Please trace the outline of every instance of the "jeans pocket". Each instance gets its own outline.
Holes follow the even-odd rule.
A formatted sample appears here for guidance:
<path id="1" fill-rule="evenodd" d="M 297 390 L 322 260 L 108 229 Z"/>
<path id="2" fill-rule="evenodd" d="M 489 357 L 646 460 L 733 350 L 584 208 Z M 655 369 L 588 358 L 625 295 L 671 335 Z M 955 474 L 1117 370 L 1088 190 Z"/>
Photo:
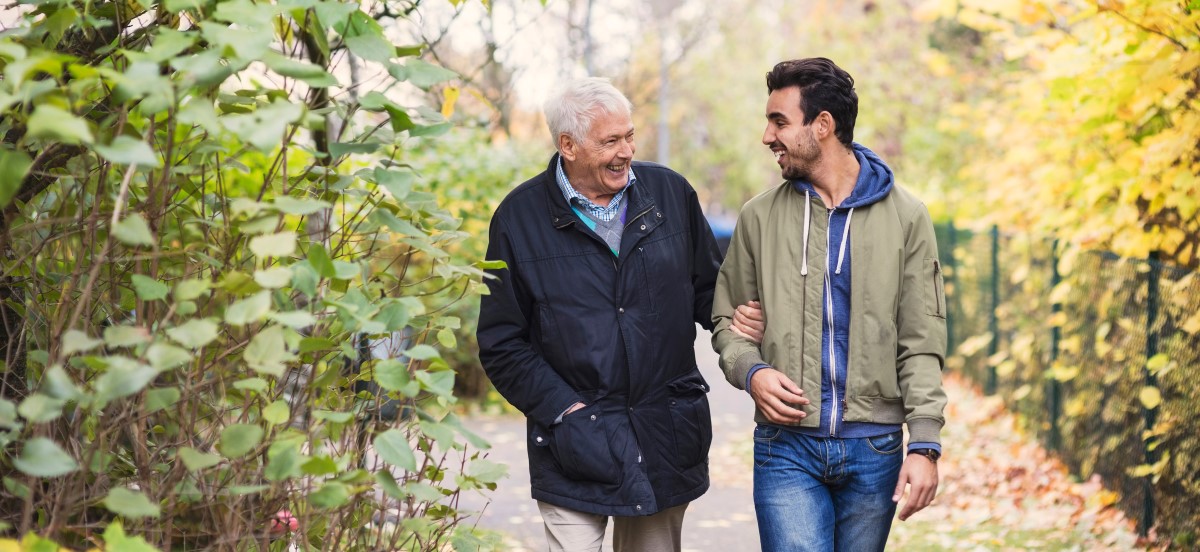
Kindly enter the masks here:
<path id="1" fill-rule="evenodd" d="M 552 426 L 551 449 L 564 475 L 573 480 L 598 482 L 608 484 L 619 484 L 621 476 L 621 468 L 612 451 L 611 439 L 605 418 L 593 404 L 565 416 L 561 423 Z"/>
<path id="2" fill-rule="evenodd" d="M 903 438 L 901 432 L 895 432 L 885 435 L 866 438 L 868 446 L 875 452 L 882 455 L 890 455 L 901 451 Z"/>
<path id="3" fill-rule="evenodd" d="M 783 430 L 777 427 L 759 424 L 755 428 L 753 433 L 754 449 L 754 459 L 756 466 L 763 467 L 769 462 L 772 457 L 775 440 L 781 435 Z"/>

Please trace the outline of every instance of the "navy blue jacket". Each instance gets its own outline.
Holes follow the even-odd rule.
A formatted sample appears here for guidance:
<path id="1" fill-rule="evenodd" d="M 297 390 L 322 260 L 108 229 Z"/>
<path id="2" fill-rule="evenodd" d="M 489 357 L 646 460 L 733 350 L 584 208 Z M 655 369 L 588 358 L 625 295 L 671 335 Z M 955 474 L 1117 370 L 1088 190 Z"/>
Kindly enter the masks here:
<path id="1" fill-rule="evenodd" d="M 626 220 L 619 257 L 573 213 L 555 181 L 556 154 L 544 172 L 514 189 L 496 210 L 491 225 L 487 259 L 505 261 L 508 268 L 490 271 L 486 283 L 491 294 L 483 296 L 477 335 L 482 365 L 498 391 L 527 417 L 529 462 L 533 499 L 596 515 L 644 516 L 694 500 L 708 489 L 708 452 L 712 437 L 707 384 L 697 369 L 694 353 L 695 323 L 711 329 L 710 313 L 719 260 L 716 243 L 690 184 L 678 173 L 654 163 L 633 162 L 637 180 L 629 189 Z M 555 423 L 556 418 L 577 401 L 588 405 Z"/>

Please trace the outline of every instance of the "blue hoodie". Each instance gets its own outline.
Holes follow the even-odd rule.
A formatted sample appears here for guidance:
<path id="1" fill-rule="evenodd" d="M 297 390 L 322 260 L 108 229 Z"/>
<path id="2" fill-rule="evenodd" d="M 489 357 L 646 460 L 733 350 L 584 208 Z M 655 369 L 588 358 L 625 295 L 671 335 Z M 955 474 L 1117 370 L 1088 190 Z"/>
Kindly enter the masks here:
<path id="1" fill-rule="evenodd" d="M 843 423 L 849 345 L 851 281 L 851 255 L 849 226 L 855 209 L 875 203 L 888 195 L 894 186 L 893 171 L 873 152 L 860 144 L 852 143 L 853 150 L 861 170 L 852 193 L 839 205 L 827 211 L 828 225 L 822 336 L 822 377 L 820 425 L 816 428 L 784 427 L 790 431 L 821 438 L 862 438 L 880 436 L 901 430 L 900 425 L 859 422 Z M 818 195 L 810 182 L 797 180 L 792 182 L 796 190 L 807 195 Z M 756 371 L 767 365 L 759 365 L 752 368 L 747 378 L 747 390 L 750 379 Z M 809 262 L 806 250 L 803 267 L 806 275 Z M 807 221 L 801 231 L 806 233 L 811 230 Z"/>

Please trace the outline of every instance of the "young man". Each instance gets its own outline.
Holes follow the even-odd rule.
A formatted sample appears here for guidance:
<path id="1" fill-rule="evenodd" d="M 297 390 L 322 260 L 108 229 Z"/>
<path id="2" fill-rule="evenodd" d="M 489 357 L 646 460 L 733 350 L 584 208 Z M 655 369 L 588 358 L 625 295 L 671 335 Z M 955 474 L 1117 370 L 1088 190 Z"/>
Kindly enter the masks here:
<path id="1" fill-rule="evenodd" d="M 872 151 L 852 141 L 858 101 L 852 77 L 827 58 L 811 58 L 781 62 L 768 75 L 767 125 L 762 141 L 773 153 L 787 182 L 749 201 L 742 211 L 715 289 L 713 341 L 729 383 L 750 393 L 756 405 L 754 497 L 763 551 L 883 551 L 896 505 L 907 487 L 908 497 L 899 515 L 902 521 L 929 504 L 936 493 L 945 395 L 940 384 L 945 348 L 945 305 L 933 226 L 922 202 L 893 183 L 892 171 Z M 760 300 L 767 326 L 760 347 L 733 326 L 742 303 Z M 910 437 L 906 452 L 902 446 L 902 424 L 907 424 Z"/>
<path id="2" fill-rule="evenodd" d="M 717 245 L 690 184 L 666 166 L 633 161 L 635 146 L 630 102 L 602 78 L 570 82 L 547 102 L 544 113 L 557 150 L 544 172 L 514 189 L 497 209 L 492 220 L 487 258 L 505 261 L 507 268 L 489 272 L 489 294 L 482 298 L 478 336 L 481 362 L 497 390 L 527 417 L 532 497 L 538 501 L 551 550 L 599 551 L 609 516 L 614 517 L 614 542 L 616 551 L 679 551 L 685 507 L 709 488 L 707 455 L 712 437 L 706 382 L 698 370 L 694 353 L 695 323 L 710 329 L 713 288 L 719 266 Z"/>

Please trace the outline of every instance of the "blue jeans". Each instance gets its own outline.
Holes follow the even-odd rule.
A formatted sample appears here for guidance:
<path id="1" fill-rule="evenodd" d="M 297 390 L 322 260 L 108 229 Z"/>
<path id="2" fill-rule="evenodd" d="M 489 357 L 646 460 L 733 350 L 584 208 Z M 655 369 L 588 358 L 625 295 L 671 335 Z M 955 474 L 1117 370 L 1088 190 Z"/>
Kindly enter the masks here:
<path id="1" fill-rule="evenodd" d="M 754 499 L 762 549 L 766 552 L 864 552 L 884 550 L 896 506 L 892 499 L 903 461 L 901 432 L 871 438 L 845 439 L 816 438 L 761 424 L 754 429 Z"/>

